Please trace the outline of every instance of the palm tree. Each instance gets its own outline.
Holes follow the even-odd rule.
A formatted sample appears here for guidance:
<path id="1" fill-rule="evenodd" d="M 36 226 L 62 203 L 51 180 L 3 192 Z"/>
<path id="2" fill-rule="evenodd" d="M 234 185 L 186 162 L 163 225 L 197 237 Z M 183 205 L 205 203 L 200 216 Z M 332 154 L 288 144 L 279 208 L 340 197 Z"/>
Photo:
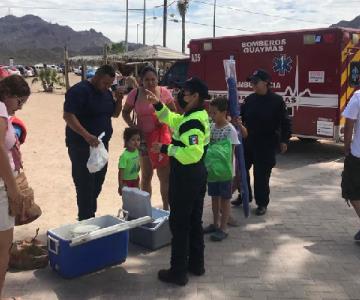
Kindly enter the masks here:
<path id="1" fill-rule="evenodd" d="M 177 8 L 182 19 L 182 52 L 185 53 L 185 18 L 189 5 L 189 1 L 191 0 L 178 0 L 177 4 Z"/>

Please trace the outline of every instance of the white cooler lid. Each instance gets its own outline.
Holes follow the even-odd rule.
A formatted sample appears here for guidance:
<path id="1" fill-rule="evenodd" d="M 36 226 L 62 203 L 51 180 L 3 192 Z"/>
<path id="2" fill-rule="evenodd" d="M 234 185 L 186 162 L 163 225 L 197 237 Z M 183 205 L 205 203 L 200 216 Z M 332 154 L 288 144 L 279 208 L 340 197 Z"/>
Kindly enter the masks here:
<path id="1" fill-rule="evenodd" d="M 128 211 L 130 218 L 140 218 L 146 216 L 152 217 L 152 210 L 150 198 L 150 194 L 137 188 L 124 187 L 122 191 L 122 195 L 123 209 Z"/>

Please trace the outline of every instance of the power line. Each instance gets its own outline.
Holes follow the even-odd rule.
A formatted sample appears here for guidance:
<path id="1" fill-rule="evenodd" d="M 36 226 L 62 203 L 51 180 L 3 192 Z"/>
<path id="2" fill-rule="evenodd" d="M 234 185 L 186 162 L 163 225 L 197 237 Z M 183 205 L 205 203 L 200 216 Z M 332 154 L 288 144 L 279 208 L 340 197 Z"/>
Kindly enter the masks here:
<path id="1" fill-rule="evenodd" d="M 103 10 L 96 9 L 76 8 L 72 8 L 60 7 L 62 8 L 56 7 L 38 7 L 22 6 L 18 6 L 14 5 L 8 6 L 1 5 L 0 8 L 16 8 L 21 9 L 40 10 L 58 10 L 75 11 L 80 12 L 78 11 L 97 12 L 104 12 L 108 13 L 117 12 L 115 13 L 122 12 L 126 13 L 126 10 L 119 9 Z"/>
<path id="2" fill-rule="evenodd" d="M 246 32 L 257 32 L 255 31 L 248 30 L 241 28 L 236 28 L 226 27 L 218 25 L 215 25 L 216 28 L 218 28 L 230 30 L 234 30 Z M 213 25 L 211 24 L 202 23 L 190 21 L 186 21 L 184 22 L 188 24 L 201 25 L 199 26 L 213 27 Z M 176 19 L 170 19 L 169 21 L 175 22 L 176 23 L 180 23 L 180 21 Z"/>
<path id="3" fill-rule="evenodd" d="M 222 5 L 217 5 L 217 7 L 225 8 L 231 10 L 239 12 L 243 12 L 251 14 L 264 16 L 268 17 L 272 17 L 284 19 L 293 21 L 297 21 L 309 23 L 314 24 L 320 24 L 328 26 L 327 25 L 329 24 L 320 23 L 307 20 L 298 18 L 286 17 L 280 15 L 276 15 L 258 12 L 247 9 L 242 9 L 228 6 Z M 213 3 L 211 3 L 199 0 L 193 0 L 191 1 L 195 2 L 211 6 L 213 6 Z"/>

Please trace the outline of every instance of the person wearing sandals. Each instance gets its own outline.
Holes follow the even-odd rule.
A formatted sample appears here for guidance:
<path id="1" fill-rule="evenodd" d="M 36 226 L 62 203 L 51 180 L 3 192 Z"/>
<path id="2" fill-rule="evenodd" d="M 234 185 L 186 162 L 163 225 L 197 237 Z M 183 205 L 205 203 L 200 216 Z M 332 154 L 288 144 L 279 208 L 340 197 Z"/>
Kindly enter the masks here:
<path id="1" fill-rule="evenodd" d="M 15 111 L 20 110 L 30 95 L 30 89 L 26 81 L 21 76 L 13 75 L 0 80 L 0 299 L 6 300 L 1 297 L 2 290 L 9 261 L 9 250 L 12 244 L 14 227 L 14 217 L 9 215 L 9 196 L 14 202 L 21 201 L 21 194 L 16 184 L 14 175 L 17 169 L 16 166 L 15 156 L 13 155 L 17 142 L 15 130 L 11 123 L 9 116 L 14 115 Z M 13 297 L 5 299 L 20 299 Z"/>
<path id="2" fill-rule="evenodd" d="M 342 115 L 346 118 L 344 130 L 344 150 L 345 154 L 344 169 L 342 176 L 341 189 L 342 187 L 342 196 L 348 203 L 349 201 L 360 218 L 360 90 L 355 92 L 345 109 Z M 354 236 L 354 241 L 360 242 L 360 229 Z"/>
<path id="3" fill-rule="evenodd" d="M 228 98 L 222 97 L 216 98 L 210 102 L 209 110 L 209 114 L 213 122 L 211 125 L 211 130 L 210 143 L 207 155 L 205 161 L 208 172 L 208 193 L 212 200 L 213 223 L 204 228 L 204 233 L 211 233 L 210 239 L 214 241 L 221 241 L 228 236 L 228 231 L 227 227 L 230 219 L 230 201 L 232 197 L 232 179 L 234 174 L 233 153 L 235 145 L 239 145 L 238 133 L 235 128 L 227 119 Z"/>

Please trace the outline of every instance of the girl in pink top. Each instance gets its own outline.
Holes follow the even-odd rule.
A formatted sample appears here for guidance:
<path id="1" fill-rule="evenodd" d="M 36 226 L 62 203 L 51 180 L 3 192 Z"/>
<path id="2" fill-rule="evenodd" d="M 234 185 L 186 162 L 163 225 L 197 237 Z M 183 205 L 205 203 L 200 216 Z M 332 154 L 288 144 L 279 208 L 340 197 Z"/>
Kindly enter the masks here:
<path id="1" fill-rule="evenodd" d="M 150 159 L 153 154 L 148 152 L 151 148 L 151 145 L 147 145 L 146 141 L 150 142 L 155 135 L 165 135 L 159 138 L 170 138 L 170 133 L 168 127 L 159 123 L 155 115 L 154 107 L 146 100 L 145 88 L 156 94 L 158 98 L 172 110 L 176 110 L 174 100 L 169 90 L 164 87 L 158 86 L 158 80 L 156 71 L 153 67 L 147 66 L 142 70 L 141 75 L 142 87 L 133 90 L 128 94 L 127 99 L 122 111 L 122 115 L 126 123 L 131 127 L 136 126 L 141 130 L 143 137 L 143 141 L 141 147 L 141 156 L 140 160 L 141 172 L 141 189 L 151 193 L 151 182 L 153 174 L 153 167 L 157 168 L 157 173 L 160 183 L 160 188 L 163 204 L 163 209 L 169 210 L 168 201 L 169 163 L 161 166 L 154 165 L 154 161 Z M 131 116 L 131 111 L 135 111 L 136 115 L 136 125 Z"/>
<path id="2" fill-rule="evenodd" d="M 20 192 L 16 184 L 14 176 L 15 165 L 11 153 L 12 148 L 15 146 L 16 140 L 14 130 L 9 120 L 9 115 L 13 115 L 15 111 L 21 109 L 23 105 L 27 100 L 30 94 L 30 90 L 26 81 L 21 76 L 13 75 L 0 80 L 0 299 L 7 269 L 9 260 L 9 250 L 13 240 L 14 217 L 9 216 L 9 207 L 8 196 L 18 202 L 21 197 Z M 18 299 L 14 297 L 10 299 Z"/>

